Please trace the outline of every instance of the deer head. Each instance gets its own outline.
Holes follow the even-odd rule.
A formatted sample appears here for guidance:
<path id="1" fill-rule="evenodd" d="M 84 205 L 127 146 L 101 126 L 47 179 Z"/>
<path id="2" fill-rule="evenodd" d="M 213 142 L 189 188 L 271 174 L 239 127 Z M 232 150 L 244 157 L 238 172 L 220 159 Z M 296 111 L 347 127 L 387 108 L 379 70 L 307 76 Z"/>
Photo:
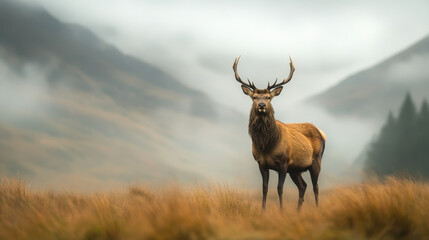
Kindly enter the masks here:
<path id="1" fill-rule="evenodd" d="M 277 83 L 277 78 L 272 86 L 268 81 L 268 85 L 266 89 L 260 89 L 256 88 L 253 82 L 248 79 L 248 83 L 242 81 L 237 71 L 237 67 L 240 56 L 234 60 L 233 68 L 235 75 L 236 80 L 240 83 L 244 94 L 248 95 L 252 99 L 253 103 L 253 107 L 252 108 L 256 113 L 260 114 L 264 114 L 272 112 L 272 108 L 271 101 L 272 99 L 280 94 L 283 88 L 282 86 L 289 82 L 292 78 L 295 69 L 291 57 L 290 60 L 290 71 L 289 76 L 279 83 Z"/>

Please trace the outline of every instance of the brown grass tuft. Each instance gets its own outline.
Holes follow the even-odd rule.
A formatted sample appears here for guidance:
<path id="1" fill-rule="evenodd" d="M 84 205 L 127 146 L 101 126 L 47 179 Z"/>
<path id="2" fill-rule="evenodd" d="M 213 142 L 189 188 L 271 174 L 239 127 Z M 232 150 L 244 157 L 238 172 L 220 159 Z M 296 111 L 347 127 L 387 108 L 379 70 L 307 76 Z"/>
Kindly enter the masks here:
<path id="1" fill-rule="evenodd" d="M 131 186 L 125 192 L 97 193 L 85 195 L 73 193 L 33 192 L 22 181 L 3 179 L 0 184 L 0 239 L 151 239 L 343 239 L 429 239 L 429 184 L 406 179 L 390 178 L 383 182 L 373 181 L 351 186 L 321 192 L 319 209 L 314 207 L 313 195 L 308 190 L 301 213 L 296 212 L 296 199 L 297 191 L 286 192 L 286 209 L 279 211 L 276 195 L 272 190 L 270 195 L 266 213 L 260 213 L 260 191 L 245 191 L 231 188 L 226 185 L 201 186 L 189 188 L 173 186 L 156 191 L 137 186 Z"/>

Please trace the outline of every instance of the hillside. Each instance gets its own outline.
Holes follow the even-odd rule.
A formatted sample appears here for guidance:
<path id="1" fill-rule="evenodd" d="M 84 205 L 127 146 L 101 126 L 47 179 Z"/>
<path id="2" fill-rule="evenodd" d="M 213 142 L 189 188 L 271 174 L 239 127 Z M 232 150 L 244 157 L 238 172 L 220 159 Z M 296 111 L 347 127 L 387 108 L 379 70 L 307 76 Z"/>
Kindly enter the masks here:
<path id="1" fill-rule="evenodd" d="M 411 92 L 418 103 L 424 98 L 429 96 L 429 71 L 427 67 L 429 60 L 429 36 L 426 37 L 404 50 L 372 67 L 359 72 L 350 76 L 331 88 L 309 99 L 310 102 L 320 105 L 335 115 L 340 116 L 358 117 L 380 121 L 387 115 L 388 111 L 397 108 L 407 92 Z"/>
<path id="2" fill-rule="evenodd" d="M 283 211 L 279 211 L 276 193 L 272 191 L 269 195 L 266 213 L 261 213 L 260 203 L 261 193 L 231 188 L 226 185 L 204 186 L 185 188 L 176 185 L 155 190 L 136 185 L 114 192 L 99 192 L 88 194 L 73 193 L 68 191 L 54 192 L 42 192 L 33 190 L 21 182 L 3 179 L 0 183 L 0 239 L 149 239 L 427 239 L 429 235 L 428 221 L 429 213 L 429 184 L 401 179 L 390 178 L 383 182 L 369 182 L 320 192 L 320 208 L 315 208 L 312 194 L 308 190 L 301 212 L 296 212 L 297 191 L 285 192 L 287 202 Z"/>
<path id="3" fill-rule="evenodd" d="M 50 86 L 61 85 L 62 81 L 67 81 L 67 87 L 76 90 L 109 95 L 115 103 L 122 107 L 140 109 L 155 109 L 161 107 L 169 107 L 192 112 L 179 104 L 187 100 L 201 108 L 191 113 L 212 117 L 215 113 L 209 100 L 203 94 L 183 85 L 176 79 L 148 64 L 132 57 L 125 55 L 114 47 L 104 42 L 88 30 L 81 26 L 63 23 L 56 19 L 39 6 L 29 6 L 1 0 L 0 21 L 4 23 L 0 27 L 0 43 L 2 47 L 2 55 L 9 67 L 17 70 L 27 63 L 36 63 L 49 68 L 48 82 Z M 164 94 L 157 94 L 160 90 Z"/>
<path id="4" fill-rule="evenodd" d="M 220 177 L 230 178 L 239 177 L 249 173 L 241 169 L 246 156 L 236 156 L 242 149 L 247 146 L 245 127 L 241 130 L 237 120 L 246 118 L 223 106 L 219 106 L 202 93 L 184 85 L 178 80 L 153 66 L 131 56 L 127 56 L 113 46 L 106 43 L 84 27 L 61 22 L 40 7 L 20 3 L 13 1 L 0 0 L 0 84 L 0 112 L 0 175 L 5 176 L 19 176 L 48 187 L 92 188 L 120 186 L 131 181 L 161 182 L 166 180 L 175 181 L 189 181 Z M 246 159 L 249 166 L 254 163 Z M 235 149 L 229 148 L 234 143 Z"/>

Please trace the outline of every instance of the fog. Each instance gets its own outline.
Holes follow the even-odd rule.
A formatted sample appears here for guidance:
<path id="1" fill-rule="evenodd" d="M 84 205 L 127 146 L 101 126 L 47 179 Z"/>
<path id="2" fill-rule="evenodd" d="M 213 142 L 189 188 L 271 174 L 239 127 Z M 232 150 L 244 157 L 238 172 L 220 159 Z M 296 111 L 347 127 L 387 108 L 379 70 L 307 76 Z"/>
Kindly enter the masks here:
<path id="1" fill-rule="evenodd" d="M 427 34 L 429 1 L 416 1 L 409 3 L 398 1 L 362 1 L 358 2 L 330 1 L 307 3 L 296 1 L 281 2 L 277 1 L 260 2 L 254 1 L 217 2 L 169 1 L 81 1 L 19 0 L 28 3 L 38 3 L 61 21 L 81 25 L 92 30 L 102 39 L 117 47 L 123 52 L 153 65 L 187 85 L 204 93 L 215 102 L 216 120 L 210 120 L 188 115 L 180 110 L 159 109 L 147 115 L 134 109 L 128 111 L 106 94 L 68 91 L 67 77 L 53 92 L 48 80 L 51 70 L 59 70 L 60 66 L 43 67 L 27 62 L 18 70 L 5 63 L 11 58 L 0 54 L 0 111 L 4 122 L 13 123 L 25 119 L 43 122 L 41 133 L 18 131 L 8 126 L 1 130 L 11 134 L 17 143 L 25 147 L 32 143 L 30 150 L 39 144 L 49 150 L 61 150 L 50 155 L 48 151 L 34 154 L 40 159 L 48 158 L 53 167 L 58 156 L 77 160 L 75 165 L 86 170 L 76 175 L 63 173 L 64 181 L 89 181 L 99 185 L 111 174 L 109 181 L 128 181 L 146 176 L 163 182 L 165 174 L 189 176 L 188 179 L 223 180 L 233 182 L 248 181 L 251 175 L 255 184 L 259 181 L 257 168 L 251 155 L 249 138 L 247 132 L 247 118 L 252 101 L 243 93 L 233 76 L 232 65 L 235 57 L 241 56 L 238 69 L 241 78 L 253 80 L 258 88 L 265 88 L 268 82 L 287 77 L 289 73 L 289 56 L 293 59 L 296 69 L 293 80 L 285 86 L 281 95 L 272 100 L 277 119 L 283 122 L 312 122 L 328 135 L 322 175 L 332 181 L 344 176 L 350 166 L 377 132 L 383 122 L 359 118 L 334 116 L 322 109 L 305 103 L 306 99 L 336 84 L 351 74 L 368 68 L 401 50 Z M 417 57 L 386 70 L 396 82 L 410 75 L 418 78 L 425 69 L 426 57 Z M 73 76 L 83 76 L 85 83 L 96 85 L 97 81 L 71 67 Z M 121 72 L 114 72 L 132 86 L 138 80 Z M 54 166 L 50 173 L 42 178 L 44 184 L 49 184 L 56 170 Z M 40 175 L 42 166 L 37 166 L 35 172 Z M 45 135 L 45 128 L 55 133 Z M 422 71 L 413 73 L 416 67 Z"/>
<path id="2" fill-rule="evenodd" d="M 46 95 L 48 91 L 47 75 L 37 66 L 29 64 L 25 65 L 18 71 L 7 64 L 0 57 L 0 74 L 1 78 L 0 83 L 1 83 L 0 92 L 0 110 L 2 114 L 2 118 L 9 118 L 13 120 L 28 117 L 34 115 L 38 115 L 41 111 L 46 111 L 45 106 L 43 103 L 43 99 Z"/>
<path id="3" fill-rule="evenodd" d="M 405 85 L 408 84 L 413 83 L 413 81 L 418 81 L 426 78 L 429 72 L 429 69 L 427 68 L 427 64 L 429 60 L 429 54 L 421 54 L 423 55 L 414 56 L 406 62 L 400 62 L 389 67 L 386 71 L 386 76 L 393 81 L 404 83 Z"/>
<path id="4" fill-rule="evenodd" d="M 320 2 L 282 1 L 214 1 L 141 1 L 133 0 L 105 2 L 101 0 L 87 1 L 73 1 L 31 0 L 42 5 L 58 18 L 68 22 L 78 23 L 91 29 L 104 39 L 118 47 L 128 54 L 136 56 L 165 70 L 187 84 L 205 92 L 216 101 L 228 105 L 246 114 L 242 107 L 245 102 L 238 95 L 231 68 L 234 57 L 241 55 L 242 59 L 239 68 L 243 77 L 249 77 L 259 87 L 265 87 L 268 81 L 287 76 L 289 55 L 293 58 L 297 69 L 293 85 L 289 93 L 289 101 L 299 101 L 333 85 L 348 75 L 368 67 L 391 55 L 427 34 L 427 27 L 429 2 L 423 0 L 410 2 L 398 1 L 326 1 Z M 223 93 L 220 98 L 219 91 Z"/>

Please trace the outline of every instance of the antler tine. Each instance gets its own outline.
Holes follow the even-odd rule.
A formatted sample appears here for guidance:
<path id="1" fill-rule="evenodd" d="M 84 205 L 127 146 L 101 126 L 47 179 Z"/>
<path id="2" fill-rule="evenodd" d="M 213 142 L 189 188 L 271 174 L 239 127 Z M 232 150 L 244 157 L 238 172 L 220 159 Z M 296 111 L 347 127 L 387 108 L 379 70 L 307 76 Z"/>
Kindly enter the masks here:
<path id="1" fill-rule="evenodd" d="M 272 86 L 269 85 L 269 83 L 267 89 L 270 90 L 281 86 L 287 83 L 291 80 L 295 70 L 295 68 L 292 60 L 290 56 L 289 59 L 290 57 L 290 64 L 289 62 L 290 68 L 290 72 L 288 77 L 286 78 L 281 82 L 277 84 L 276 85 L 277 80 L 277 78 L 275 82 Z"/>
<path id="2" fill-rule="evenodd" d="M 247 80 L 250 86 L 254 88 L 255 90 L 256 88 L 253 81 L 251 83 L 248 77 Z"/>
<path id="3" fill-rule="evenodd" d="M 277 83 L 278 79 L 277 77 L 273 85 L 275 85 Z M 270 83 L 268 80 L 268 84 L 267 89 L 271 88 L 270 87 Z"/>
<path id="4" fill-rule="evenodd" d="M 236 80 L 241 84 L 253 90 L 257 89 L 256 88 L 253 82 L 251 83 L 249 79 L 248 78 L 248 83 L 243 82 L 240 77 L 237 71 L 237 68 L 238 62 L 241 56 L 236 58 L 235 57 L 234 65 L 233 63 L 233 68 L 235 75 Z"/>

